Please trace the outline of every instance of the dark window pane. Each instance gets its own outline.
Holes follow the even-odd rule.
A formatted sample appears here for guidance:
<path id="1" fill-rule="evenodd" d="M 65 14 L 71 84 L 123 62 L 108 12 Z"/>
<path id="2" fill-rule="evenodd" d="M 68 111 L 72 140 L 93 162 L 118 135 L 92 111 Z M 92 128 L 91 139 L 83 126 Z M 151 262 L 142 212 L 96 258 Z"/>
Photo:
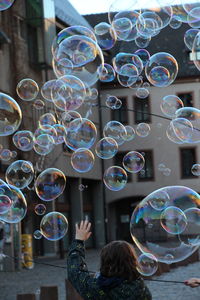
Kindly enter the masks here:
<path id="1" fill-rule="evenodd" d="M 196 157 L 195 148 L 187 148 L 183 149 L 180 149 L 181 167 L 181 177 L 184 178 L 188 178 L 193 177 L 195 176 L 191 173 L 191 169 L 193 165 L 196 161 Z"/>
<path id="2" fill-rule="evenodd" d="M 185 107 L 193 107 L 193 94 L 192 92 L 190 93 L 180 93 L 176 95 L 182 100 L 182 101 Z"/>
<path id="3" fill-rule="evenodd" d="M 154 179 L 154 175 L 153 158 L 153 154 L 151 150 L 145 151 L 140 151 L 142 150 L 138 151 L 143 155 L 145 159 L 145 163 L 144 167 L 138 174 L 138 180 L 140 181 L 144 180 L 145 181 L 152 180 Z"/>
<path id="4" fill-rule="evenodd" d="M 150 105 L 149 98 L 143 99 L 139 99 L 141 98 L 134 97 L 134 106 L 135 122 L 136 124 L 142 122 L 150 123 L 151 122 L 150 109 Z"/>
<path id="5" fill-rule="evenodd" d="M 127 99 L 122 97 L 118 97 L 118 99 L 119 99 L 122 101 L 122 105 L 120 109 L 112 110 L 112 117 L 111 115 L 112 119 L 113 120 L 118 121 L 122 123 L 123 124 L 128 124 L 128 118 L 127 103 Z"/>

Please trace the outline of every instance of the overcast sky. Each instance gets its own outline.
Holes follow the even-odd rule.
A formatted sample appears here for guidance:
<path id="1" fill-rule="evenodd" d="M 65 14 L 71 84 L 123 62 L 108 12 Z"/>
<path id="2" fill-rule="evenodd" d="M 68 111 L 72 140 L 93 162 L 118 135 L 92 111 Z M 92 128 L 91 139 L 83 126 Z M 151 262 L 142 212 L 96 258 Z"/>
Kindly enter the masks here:
<path id="1" fill-rule="evenodd" d="M 151 7 L 157 7 L 159 2 L 163 4 L 165 3 L 168 4 L 179 4 L 185 2 L 197 2 L 200 0 L 194 1 L 196 0 L 114 0 L 116 1 L 110 0 L 69 0 L 71 3 L 76 9 L 80 14 L 92 14 L 97 13 L 108 12 L 111 5 L 113 5 L 113 7 L 119 7 L 122 9 L 126 10 L 126 7 L 128 10 L 128 3 L 136 3 L 135 7 L 139 8 L 144 7 L 148 7 L 150 3 Z"/>

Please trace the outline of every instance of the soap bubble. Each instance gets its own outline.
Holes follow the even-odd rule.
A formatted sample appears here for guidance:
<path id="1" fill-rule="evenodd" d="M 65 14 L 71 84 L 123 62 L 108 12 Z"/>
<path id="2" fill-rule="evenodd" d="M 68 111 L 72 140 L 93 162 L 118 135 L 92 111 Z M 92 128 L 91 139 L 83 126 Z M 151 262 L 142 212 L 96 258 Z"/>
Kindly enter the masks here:
<path id="1" fill-rule="evenodd" d="M 34 108 L 38 110 L 42 110 L 45 106 L 45 103 L 40 99 L 36 99 L 33 104 Z"/>
<path id="2" fill-rule="evenodd" d="M 41 134 L 34 139 L 34 143 L 33 148 L 36 153 L 40 155 L 44 156 L 48 154 L 53 150 L 55 145 L 55 141 L 53 137 L 51 135 L 47 134 Z"/>
<path id="3" fill-rule="evenodd" d="M 46 211 L 46 206 L 43 204 L 37 204 L 34 209 L 35 213 L 38 215 L 44 215 Z"/>
<path id="4" fill-rule="evenodd" d="M 161 223 L 161 225 L 168 233 L 176 235 L 182 233 L 187 225 L 187 219 L 184 213 L 180 208 L 173 206 L 169 206 L 163 211 L 160 217 Z"/>
<path id="5" fill-rule="evenodd" d="M 184 105 L 182 101 L 178 96 L 174 95 L 168 95 L 164 97 L 163 98 L 160 105 L 161 110 L 165 116 L 173 118 L 176 116 L 176 111 L 180 108 L 184 107 Z"/>
<path id="6" fill-rule="evenodd" d="M 0 11 L 3 11 L 11 7 L 15 0 L 1 0 L 0 5 Z"/>
<path id="7" fill-rule="evenodd" d="M 22 189 L 28 186 L 32 181 L 34 177 L 34 169 L 32 163 L 28 161 L 22 160 L 18 160 L 14 162 L 7 168 L 5 175 L 6 181 L 7 183 L 16 187 L 20 189 Z"/>
<path id="8" fill-rule="evenodd" d="M 136 128 L 136 132 L 138 136 L 143 137 L 147 137 L 149 134 L 151 129 L 149 125 L 150 124 L 144 123 L 139 123 Z"/>
<path id="9" fill-rule="evenodd" d="M 4 192 L 0 195 L 3 196 L 7 196 L 12 202 L 12 204 L 8 211 L 0 215 L 0 220 L 1 220 L 8 223 L 19 223 L 25 217 L 27 210 L 27 205 L 26 200 L 22 192 L 17 188 L 16 187 L 4 184 L 3 187 Z M 1 186 L 2 188 L 2 183 Z"/>
<path id="10" fill-rule="evenodd" d="M 0 214 L 6 213 L 11 207 L 12 205 L 12 201 L 7 195 L 1 194 L 0 195 Z"/>
<path id="11" fill-rule="evenodd" d="M 17 84 L 16 91 L 17 93 L 20 98 L 25 101 L 30 101 L 34 100 L 37 96 L 39 92 L 39 88 L 36 82 L 33 80 L 29 78 L 27 78 L 22 80 Z"/>
<path id="12" fill-rule="evenodd" d="M 112 138 L 108 137 L 104 137 L 106 138 L 103 138 L 99 141 L 97 143 L 95 149 L 95 151 L 98 157 L 102 159 L 109 159 L 113 157 L 114 157 L 118 150 L 118 145 L 116 141 Z"/>
<path id="13" fill-rule="evenodd" d="M 195 176 L 200 176 L 200 164 L 194 164 L 191 169 L 191 173 Z"/>
<path id="14" fill-rule="evenodd" d="M 158 262 L 156 258 L 156 257 L 149 253 L 142 253 L 137 259 L 138 264 L 137 267 L 137 271 L 144 276 L 151 276 L 156 273 L 156 272 L 158 268 Z"/>
<path id="15" fill-rule="evenodd" d="M 68 222 L 65 216 L 62 214 L 58 212 L 54 211 L 47 214 L 42 218 L 40 225 L 40 230 L 43 236 L 47 239 L 51 241 L 55 241 L 59 240 L 63 238 L 67 232 L 68 228 Z"/>
<path id="16" fill-rule="evenodd" d="M 52 126 L 56 124 L 56 120 L 55 116 L 51 113 L 46 113 L 42 115 L 41 115 L 38 122 L 39 123 L 39 127 L 42 128 L 44 127 L 42 126 L 48 125 Z M 45 126 L 44 129 L 46 128 Z"/>
<path id="17" fill-rule="evenodd" d="M 136 151 L 131 151 L 126 154 L 123 159 L 123 166 L 126 170 L 127 171 L 131 173 L 137 173 L 141 171 L 144 166 L 145 162 L 145 160 L 142 154 Z"/>
<path id="18" fill-rule="evenodd" d="M 142 60 L 144 67 L 145 67 L 150 58 L 150 53 L 145 49 L 137 49 L 139 50 L 135 51 L 135 54 Z"/>
<path id="19" fill-rule="evenodd" d="M 107 97 L 105 102 L 107 107 L 111 108 L 112 109 L 119 109 L 122 105 L 122 101 L 115 96 L 109 95 L 107 96 L 109 97 Z"/>
<path id="20" fill-rule="evenodd" d="M 145 67 L 145 73 L 149 81 L 153 86 L 162 87 L 166 87 L 173 83 L 176 78 L 178 71 L 178 65 L 176 60 L 171 54 L 164 52 L 158 52 L 150 57 L 150 59 L 147 63 Z"/>
<path id="21" fill-rule="evenodd" d="M 90 120 L 85 118 L 80 118 L 82 119 L 75 119 L 71 121 L 66 131 L 66 134 L 64 138 L 66 144 L 69 148 L 73 150 L 77 150 L 79 148 L 91 148 L 95 142 L 97 134 L 97 130 L 95 124 L 91 121 Z"/>
<path id="22" fill-rule="evenodd" d="M 22 151 L 28 151 L 32 150 L 33 146 L 33 134 L 32 132 L 27 130 L 22 130 L 24 131 L 18 131 L 13 135 L 12 140 L 15 146 Z"/>
<path id="23" fill-rule="evenodd" d="M 72 154 L 71 159 L 71 164 L 74 170 L 80 173 L 84 173 L 88 172 L 93 168 L 94 164 L 94 158 L 95 160 L 93 153 L 88 149 L 83 148 L 79 148 Z"/>
<path id="24" fill-rule="evenodd" d="M 149 44 L 151 40 L 151 37 L 146 37 L 146 38 L 139 35 L 139 36 L 136 37 L 135 42 L 137 46 L 137 47 L 141 48 L 145 48 L 148 47 Z"/>
<path id="25" fill-rule="evenodd" d="M 98 43 L 101 48 L 101 49 L 106 50 L 113 48 L 114 44 L 115 45 L 117 38 L 116 34 L 114 30 L 111 25 L 105 22 L 102 22 L 98 24 L 94 27 L 94 30 L 97 40 Z"/>
<path id="26" fill-rule="evenodd" d="M 54 168 L 48 168 L 43 171 L 37 178 L 35 182 L 35 190 L 39 198 L 44 201 L 51 201 L 55 199 L 60 195 L 62 194 L 65 188 L 66 182 L 66 178 L 64 174 L 61 170 Z"/>
<path id="27" fill-rule="evenodd" d="M 136 96 L 139 98 L 144 99 L 148 97 L 149 96 L 149 92 L 148 89 L 147 89 L 143 87 L 139 88 L 138 88 L 136 92 Z"/>
<path id="28" fill-rule="evenodd" d="M 199 33 L 199 29 L 190 29 L 186 31 L 184 35 L 184 41 L 185 45 L 189 48 L 188 49 L 192 51 L 193 46 L 196 35 Z"/>
<path id="29" fill-rule="evenodd" d="M 22 118 L 22 114 L 21 110 L 19 106 L 15 100 L 9 96 L 3 93 L 0 93 L 0 110 L 1 114 L 0 119 L 0 136 L 5 136 L 12 135 L 19 127 L 21 123 Z"/>
<path id="30" fill-rule="evenodd" d="M 167 126 L 166 133 L 167 138 L 174 143 L 179 144 L 183 144 L 184 142 L 176 135 L 174 127 L 170 121 L 170 124 Z"/>
<path id="31" fill-rule="evenodd" d="M 135 137 L 135 131 L 133 127 L 128 125 L 125 126 L 125 127 L 127 134 L 123 136 L 123 139 L 126 141 L 130 141 L 134 139 Z"/>
<path id="32" fill-rule="evenodd" d="M 185 243 L 184 244 L 192 246 L 199 246 L 200 244 L 200 236 L 199 232 L 200 226 L 200 209 L 198 208 L 189 208 L 184 211 L 184 213 L 187 219 L 187 224 L 184 230 L 185 231 L 182 231 L 180 235 L 180 240 Z"/>
<path id="33" fill-rule="evenodd" d="M 104 66 L 101 66 L 98 68 L 98 72 L 100 81 L 105 82 L 112 82 L 115 78 L 115 72 L 113 68 L 110 64 L 106 64 L 105 62 Z"/>
<path id="34" fill-rule="evenodd" d="M 105 171 L 103 179 L 104 183 L 109 190 L 113 191 L 117 191 L 121 190 L 126 186 L 127 180 L 127 175 L 126 171 L 122 168 L 118 166 L 111 166 Z"/>
<path id="35" fill-rule="evenodd" d="M 193 107 L 185 107 L 178 109 L 176 112 L 176 118 L 181 118 L 185 119 L 188 124 L 183 128 L 185 128 L 188 135 L 188 137 L 187 142 L 192 143 L 198 143 L 200 140 L 200 110 Z"/>
<path id="36" fill-rule="evenodd" d="M 121 123 L 117 121 L 109 121 L 105 126 L 103 130 L 103 133 L 104 137 L 110 137 L 114 139 L 117 143 L 118 145 L 122 145 L 125 141 L 125 139 L 127 134 L 125 126 Z"/>
<path id="37" fill-rule="evenodd" d="M 130 75 L 133 75 L 132 69 L 134 72 L 134 76 L 141 74 L 141 73 L 143 69 L 143 65 L 142 61 L 138 55 L 134 54 L 127 53 L 123 53 L 119 52 L 113 59 L 113 66 L 116 72 L 121 75 L 130 77 Z M 126 67 L 128 64 L 128 68 Z M 128 69 L 128 73 L 127 71 Z"/>
<path id="38" fill-rule="evenodd" d="M 65 128 L 64 126 L 59 124 L 55 124 L 54 126 L 53 124 L 53 127 L 56 131 L 56 136 L 54 136 L 54 141 L 56 145 L 64 143 Z"/>
<path id="39" fill-rule="evenodd" d="M 12 157 L 12 152 L 8 149 L 3 149 L 0 153 L 0 159 L 3 161 L 9 161 Z"/>
<path id="40" fill-rule="evenodd" d="M 46 82 L 45 82 L 41 88 L 41 94 L 44 99 L 48 101 L 52 102 L 52 89 L 56 81 L 55 79 L 51 80 L 50 80 Z"/>
<path id="41" fill-rule="evenodd" d="M 182 118 L 176 118 L 170 122 L 170 125 L 173 127 L 174 131 L 174 132 L 178 138 L 184 142 L 190 142 L 191 139 L 193 134 L 193 128 L 192 124 L 188 119 Z"/>
<path id="42" fill-rule="evenodd" d="M 187 225 L 187 219 L 185 213 L 186 210 L 190 208 L 200 208 L 200 195 L 191 189 L 183 186 L 168 186 L 157 190 L 145 197 L 137 206 L 133 212 L 130 224 L 131 235 L 138 248 L 144 253 L 148 252 L 155 256 L 158 261 L 166 263 L 172 263 L 184 260 L 194 252 L 198 247 L 188 246 L 182 242 L 178 233 L 184 232 Z M 153 201 L 154 197 L 159 201 Z M 190 232 L 192 237 L 193 231 Z M 156 206 L 156 209 L 151 205 Z M 160 224 L 162 219 L 162 225 Z"/>
<path id="43" fill-rule="evenodd" d="M 86 95 L 86 91 L 84 83 L 78 78 L 74 76 L 70 75 L 65 75 L 57 80 L 54 84 L 51 91 L 52 95 L 52 100 L 56 107 L 63 111 L 72 110 L 74 110 L 78 108 L 82 105 Z"/>
<path id="44" fill-rule="evenodd" d="M 173 16 L 170 21 L 169 25 L 172 29 L 176 29 L 180 28 L 181 24 L 182 26 L 182 22 L 178 17 L 174 16 Z"/>
<path id="45" fill-rule="evenodd" d="M 162 172 L 162 170 L 163 172 L 166 167 L 165 164 L 161 163 L 158 165 L 158 170 Z"/>
<path id="46" fill-rule="evenodd" d="M 41 239 L 42 238 L 42 234 L 40 230 L 35 230 L 33 234 L 33 237 L 36 239 Z"/>
<path id="47" fill-rule="evenodd" d="M 169 168 L 165 168 L 163 171 L 163 175 L 166 176 L 170 176 L 171 172 L 171 169 Z"/>
<path id="48" fill-rule="evenodd" d="M 55 74 L 57 78 L 59 78 L 66 75 L 71 75 L 73 69 L 73 65 L 71 61 L 70 60 L 66 58 L 62 58 L 57 60 L 53 58 L 52 63 L 53 69 Z"/>
<path id="49" fill-rule="evenodd" d="M 63 126 L 67 129 L 70 125 L 70 122 L 76 119 L 82 119 L 81 114 L 76 111 L 70 111 L 72 110 L 64 112 L 63 112 L 61 116 L 61 122 Z"/>
<path id="50" fill-rule="evenodd" d="M 156 210 L 161 211 L 163 210 L 170 205 L 170 200 L 169 196 L 167 192 L 158 190 L 158 191 L 151 194 L 150 195 L 148 200 L 151 206 Z"/>

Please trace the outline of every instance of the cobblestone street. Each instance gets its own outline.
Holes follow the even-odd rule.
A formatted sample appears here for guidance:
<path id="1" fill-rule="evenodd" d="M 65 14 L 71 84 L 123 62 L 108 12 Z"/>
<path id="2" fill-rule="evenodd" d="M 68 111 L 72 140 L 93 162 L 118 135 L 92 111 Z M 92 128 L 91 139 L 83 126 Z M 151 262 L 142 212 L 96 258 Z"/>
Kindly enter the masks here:
<path id="1" fill-rule="evenodd" d="M 66 272 L 65 268 L 57 268 L 50 266 L 39 264 L 35 264 L 34 270 L 23 270 L 20 272 L 0 272 L 0 300 L 16 300 L 16 295 L 22 293 L 37 293 L 39 296 L 40 286 L 56 285 L 59 289 L 59 300 L 66 300 L 65 291 L 65 284 L 64 280 L 66 276 Z M 164 282 L 149 281 L 147 280 L 146 282 L 152 293 L 154 300 L 195 300 L 200 299 L 200 288 L 195 288 L 193 289 L 182 284 L 176 284 Z M 191 277 L 200 276 L 200 261 L 186 266 L 173 269 L 169 272 L 153 278 L 155 279 L 183 281 Z M 99 253 L 94 250 L 88 250 L 86 254 L 89 270 L 97 272 L 99 263 L 97 259 Z M 65 266 L 65 260 L 47 259 L 40 259 L 38 262 L 51 264 L 63 267 Z"/>

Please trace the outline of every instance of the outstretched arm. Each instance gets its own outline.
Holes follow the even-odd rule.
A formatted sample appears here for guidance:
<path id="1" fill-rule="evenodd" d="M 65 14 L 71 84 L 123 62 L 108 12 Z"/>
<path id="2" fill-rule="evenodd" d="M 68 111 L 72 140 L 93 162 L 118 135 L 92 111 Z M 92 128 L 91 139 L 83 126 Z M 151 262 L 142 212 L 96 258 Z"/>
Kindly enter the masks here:
<path id="1" fill-rule="evenodd" d="M 186 285 L 192 287 L 192 288 L 200 286 L 200 278 L 191 278 L 189 279 L 184 282 L 185 284 Z"/>

